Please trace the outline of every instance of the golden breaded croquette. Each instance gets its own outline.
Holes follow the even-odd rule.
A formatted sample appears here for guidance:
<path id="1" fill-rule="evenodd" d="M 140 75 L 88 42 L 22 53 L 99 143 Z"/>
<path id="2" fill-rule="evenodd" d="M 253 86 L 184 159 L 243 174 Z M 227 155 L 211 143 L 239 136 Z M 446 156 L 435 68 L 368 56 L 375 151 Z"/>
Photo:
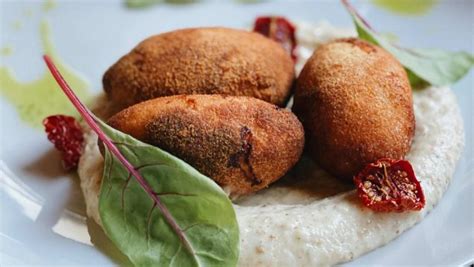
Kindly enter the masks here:
<path id="1" fill-rule="evenodd" d="M 381 158 L 399 159 L 404 157 L 410 148 L 415 129 L 415 121 L 411 88 L 405 71 L 400 63 L 391 55 L 381 48 L 358 39 L 351 38 L 335 40 L 319 47 L 305 65 L 297 80 L 293 110 L 304 125 L 308 149 L 315 161 L 330 173 L 341 178 L 351 178 L 367 164 Z"/>
<path id="2" fill-rule="evenodd" d="M 108 122 L 113 127 L 138 139 L 150 144 L 155 145 L 184 160 L 205 175 L 213 179 L 233 196 L 251 193 L 266 187 L 271 183 L 282 177 L 299 159 L 304 145 L 304 134 L 302 125 L 291 111 L 251 97 L 244 97 L 213 95 L 178 95 L 149 100 L 132 106 L 114 115 Z"/>
<path id="3" fill-rule="evenodd" d="M 241 30 L 225 28 L 189 28 L 170 32 L 153 36 L 143 41 L 129 53 L 123 57 L 106 71 L 103 78 L 103 87 L 110 100 L 120 109 L 142 101 L 158 97 L 182 94 L 217 94 L 251 96 L 281 106 L 285 104 L 291 92 L 291 87 L 294 80 L 294 64 L 289 54 L 276 42 L 257 33 Z"/>

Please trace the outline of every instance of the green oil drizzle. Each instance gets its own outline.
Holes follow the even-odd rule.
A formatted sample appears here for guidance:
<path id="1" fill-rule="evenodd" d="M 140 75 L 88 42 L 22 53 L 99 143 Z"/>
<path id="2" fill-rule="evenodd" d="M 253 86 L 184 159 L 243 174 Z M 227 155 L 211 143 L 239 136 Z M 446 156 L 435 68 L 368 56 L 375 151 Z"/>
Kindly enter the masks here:
<path id="1" fill-rule="evenodd" d="M 55 8 L 56 6 L 56 1 L 54 0 L 45 0 L 43 3 L 43 7 L 42 7 L 45 12 L 47 12 Z"/>
<path id="2" fill-rule="evenodd" d="M 33 12 L 31 8 L 28 8 L 23 11 L 23 15 L 28 18 L 31 18 L 33 14 Z"/>
<path id="3" fill-rule="evenodd" d="M 37 80 L 26 82 L 18 81 L 13 74 L 12 70 L 4 66 L 0 67 L 0 94 L 12 104 L 13 104 L 22 120 L 33 127 L 39 128 L 43 119 L 49 115 L 58 114 L 65 114 L 77 116 L 75 110 L 61 91 L 49 72 L 45 71 L 41 77 Z M 44 52 L 52 57 L 57 64 L 64 77 L 71 85 L 80 98 L 87 103 L 90 97 L 88 89 L 88 84 L 85 80 L 78 76 L 76 72 L 62 62 L 55 50 L 51 40 L 51 31 L 47 21 L 43 21 L 40 25 L 40 31 L 41 41 Z M 28 63 L 24 64 L 27 68 Z"/>
<path id="4" fill-rule="evenodd" d="M 177 5 L 184 4 L 189 4 L 194 3 L 200 1 L 198 0 L 125 0 L 125 3 L 128 8 L 147 8 L 153 6 L 153 5 L 162 3 L 169 4 L 179 4 Z"/>
<path id="5" fill-rule="evenodd" d="M 253 4 L 263 2 L 267 0 L 235 0 L 235 2 L 245 4 Z"/>
<path id="6" fill-rule="evenodd" d="M 23 24 L 21 21 L 17 20 L 18 21 L 14 21 L 12 24 L 12 28 L 15 30 L 20 30 L 22 28 Z"/>
<path id="7" fill-rule="evenodd" d="M 431 8 L 435 6 L 437 0 L 371 0 L 374 4 L 389 11 L 403 15 L 420 15 L 428 12 Z"/>
<path id="8" fill-rule="evenodd" d="M 11 47 L 7 46 L 3 47 L 0 50 L 0 55 L 5 56 L 9 56 L 13 53 L 13 49 Z"/>
<path id="9" fill-rule="evenodd" d="M 200 2 L 205 2 L 205 0 L 124 0 L 126 7 L 133 9 L 148 8 L 154 5 L 159 4 L 170 4 L 177 5 L 190 4 Z M 234 2 L 245 4 L 249 4 L 263 2 L 267 0 L 234 0 Z"/>

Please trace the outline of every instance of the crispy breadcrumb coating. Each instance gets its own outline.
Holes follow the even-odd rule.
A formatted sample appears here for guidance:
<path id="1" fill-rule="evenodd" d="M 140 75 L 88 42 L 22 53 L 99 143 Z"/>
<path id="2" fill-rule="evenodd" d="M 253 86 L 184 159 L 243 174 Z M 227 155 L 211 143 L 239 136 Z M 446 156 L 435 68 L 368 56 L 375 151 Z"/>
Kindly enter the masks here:
<path id="1" fill-rule="evenodd" d="M 359 39 L 351 38 L 337 40 L 319 47 L 305 65 L 297 81 L 294 105 L 293 109 L 305 127 L 308 150 L 317 163 L 333 175 L 344 178 L 351 178 L 367 164 L 381 158 L 402 159 L 410 149 L 415 129 L 415 121 L 411 88 L 405 70 L 395 58 L 383 49 Z"/>
<path id="2" fill-rule="evenodd" d="M 254 98 L 244 97 L 213 95 L 180 95 L 153 99 L 132 106 L 113 116 L 108 122 L 111 126 L 136 138 L 159 147 L 182 159 L 207 176 L 213 179 L 220 185 L 230 191 L 232 197 L 257 191 L 266 187 L 271 183 L 282 177 L 299 159 L 304 145 L 304 134 L 302 125 L 291 111 Z"/>
<path id="3" fill-rule="evenodd" d="M 218 94 L 250 96 L 281 106 L 285 104 L 290 94 L 294 78 L 294 67 L 292 59 L 278 43 L 257 33 L 241 30 L 225 28 L 189 28 L 170 32 L 153 36 L 143 41 L 130 52 L 107 70 L 103 78 L 103 87 L 110 100 L 120 109 L 142 101 L 157 97 L 182 94 Z"/>

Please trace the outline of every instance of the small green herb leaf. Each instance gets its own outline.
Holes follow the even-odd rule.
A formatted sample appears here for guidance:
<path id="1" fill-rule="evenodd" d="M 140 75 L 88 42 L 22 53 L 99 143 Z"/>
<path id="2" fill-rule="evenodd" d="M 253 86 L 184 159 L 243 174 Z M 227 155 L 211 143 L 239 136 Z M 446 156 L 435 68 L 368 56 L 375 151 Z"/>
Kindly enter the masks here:
<path id="1" fill-rule="evenodd" d="M 341 0 L 351 15 L 355 24 L 359 37 L 360 38 L 379 46 L 385 49 L 397 58 L 407 70 L 410 81 L 414 88 L 427 83 L 438 86 L 448 85 L 454 83 L 467 74 L 470 69 L 474 64 L 474 56 L 466 52 L 452 52 L 430 49 L 409 49 L 400 47 L 392 43 L 381 35 L 376 33 L 369 25 L 346 0 Z"/>
<path id="2" fill-rule="evenodd" d="M 112 128 L 97 118 L 81 103 L 48 56 L 43 56 L 46 64 L 63 91 L 87 123 L 105 145 L 105 166 L 99 198 L 99 212 L 106 233 L 119 249 L 137 266 L 235 266 L 238 260 L 239 248 L 239 231 L 235 213 L 232 204 L 220 187 L 186 163 L 156 147 L 148 145 Z"/>
<path id="3" fill-rule="evenodd" d="M 99 201 L 99 209 L 102 221 L 107 234 L 114 242 L 131 260 L 136 266 L 235 266 L 238 259 L 239 235 L 235 212 L 230 201 L 223 191 L 212 181 L 181 160 L 155 147 L 148 145 L 109 127 L 103 123 L 99 123 L 102 129 L 127 159 L 141 174 L 151 187 L 152 191 L 167 208 L 179 227 L 178 233 L 174 232 L 155 202 L 143 189 L 141 185 L 132 177 L 127 170 L 110 152 L 106 151 L 104 172 Z"/>

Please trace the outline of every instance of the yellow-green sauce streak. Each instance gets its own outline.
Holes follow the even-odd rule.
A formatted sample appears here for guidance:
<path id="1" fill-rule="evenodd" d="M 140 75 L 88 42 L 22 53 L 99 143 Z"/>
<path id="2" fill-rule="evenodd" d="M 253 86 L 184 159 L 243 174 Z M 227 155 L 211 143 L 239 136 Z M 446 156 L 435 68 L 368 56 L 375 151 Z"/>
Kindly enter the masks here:
<path id="1" fill-rule="evenodd" d="M 7 46 L 3 47 L 0 50 L 0 54 L 3 56 L 9 56 L 13 53 L 13 49 L 11 47 Z"/>
<path id="2" fill-rule="evenodd" d="M 28 18 L 32 17 L 33 13 L 33 12 L 31 8 L 28 8 L 23 11 L 23 15 Z"/>
<path id="3" fill-rule="evenodd" d="M 21 21 L 17 20 L 16 22 L 15 20 L 12 24 L 12 28 L 15 30 L 19 30 L 21 29 L 23 25 Z"/>
<path id="4" fill-rule="evenodd" d="M 46 12 L 51 10 L 55 8 L 56 6 L 56 1 L 54 0 L 45 0 L 43 3 L 43 10 L 46 11 Z"/>
<path id="5" fill-rule="evenodd" d="M 49 115 L 58 114 L 77 115 L 73 107 L 64 95 L 49 72 L 44 67 L 44 72 L 41 77 L 37 80 L 25 82 L 17 80 L 13 74 L 12 70 L 4 66 L 0 66 L 0 92 L 1 96 L 13 105 L 16 109 L 22 121 L 36 128 L 42 127 L 42 120 Z M 83 102 L 88 103 L 90 95 L 88 90 L 89 86 L 87 82 L 68 66 L 62 62 L 55 50 L 51 40 L 51 33 L 49 25 L 47 21 L 43 21 L 40 26 L 41 43 L 45 53 L 51 56 L 56 63 L 65 78 Z M 25 62 L 25 68 L 28 68 L 28 62 Z M 38 57 L 42 56 L 38 53 Z"/>
<path id="6" fill-rule="evenodd" d="M 421 15 L 428 12 L 430 9 L 436 5 L 437 0 L 371 0 L 374 4 L 389 11 L 403 15 Z"/>

